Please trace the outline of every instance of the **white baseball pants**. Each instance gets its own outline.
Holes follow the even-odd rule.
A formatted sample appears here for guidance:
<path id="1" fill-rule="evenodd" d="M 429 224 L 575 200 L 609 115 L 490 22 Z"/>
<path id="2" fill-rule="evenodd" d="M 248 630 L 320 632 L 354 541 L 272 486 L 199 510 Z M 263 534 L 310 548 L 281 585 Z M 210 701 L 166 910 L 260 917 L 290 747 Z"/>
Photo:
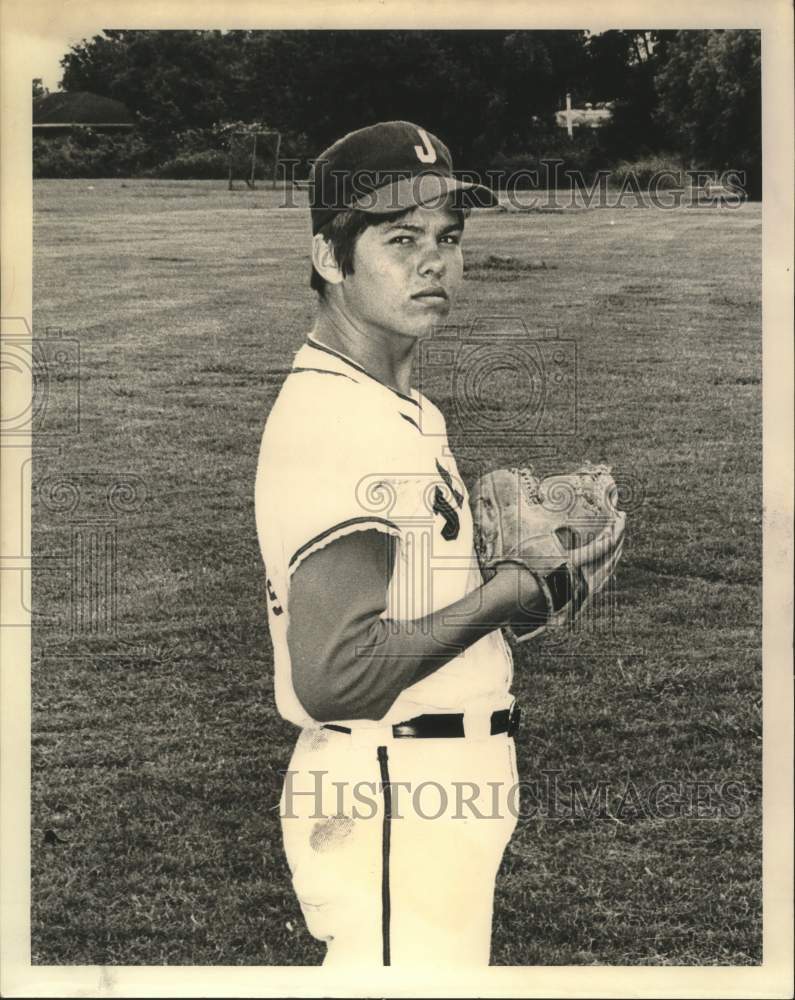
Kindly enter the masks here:
<path id="1" fill-rule="evenodd" d="M 383 730 L 357 730 L 351 735 L 320 728 L 301 731 L 284 782 L 280 810 L 284 843 L 294 887 L 310 933 L 328 944 L 324 965 L 484 966 L 489 964 L 494 884 L 503 853 L 515 827 L 518 796 L 514 740 L 505 734 L 475 738 L 385 738 Z"/>

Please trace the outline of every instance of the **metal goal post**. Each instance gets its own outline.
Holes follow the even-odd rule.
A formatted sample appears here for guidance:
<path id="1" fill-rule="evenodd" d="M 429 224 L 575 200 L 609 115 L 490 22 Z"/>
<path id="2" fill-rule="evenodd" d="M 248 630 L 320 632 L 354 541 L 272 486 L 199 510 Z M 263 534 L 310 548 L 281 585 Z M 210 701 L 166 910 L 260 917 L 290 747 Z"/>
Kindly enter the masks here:
<path id="1" fill-rule="evenodd" d="M 256 132 L 235 132 L 230 135 L 228 159 L 229 164 L 228 189 L 232 190 L 235 177 L 240 175 L 250 189 L 255 189 L 258 155 L 272 161 L 272 188 L 275 189 L 281 142 L 281 133 L 277 131 L 258 131 Z"/>

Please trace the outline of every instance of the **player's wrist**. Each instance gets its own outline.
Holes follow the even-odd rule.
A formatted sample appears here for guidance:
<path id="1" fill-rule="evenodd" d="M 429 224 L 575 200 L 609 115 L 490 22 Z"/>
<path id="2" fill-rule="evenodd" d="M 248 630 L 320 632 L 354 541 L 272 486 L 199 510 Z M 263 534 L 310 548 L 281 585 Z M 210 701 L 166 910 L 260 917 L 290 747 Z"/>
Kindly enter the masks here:
<path id="1" fill-rule="evenodd" d="M 505 624 L 511 627 L 520 626 L 524 628 L 535 625 L 537 628 L 546 623 L 548 612 L 548 602 L 543 589 L 534 573 L 521 563 L 506 561 L 498 564 L 495 568 L 495 579 L 500 587 L 504 604 L 504 612 Z"/>

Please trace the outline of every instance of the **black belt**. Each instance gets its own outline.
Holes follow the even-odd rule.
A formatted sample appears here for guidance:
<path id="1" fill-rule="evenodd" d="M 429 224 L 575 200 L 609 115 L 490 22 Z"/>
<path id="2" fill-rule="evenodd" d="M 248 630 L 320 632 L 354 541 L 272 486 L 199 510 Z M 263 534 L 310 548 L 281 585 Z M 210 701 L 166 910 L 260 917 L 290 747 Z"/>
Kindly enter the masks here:
<path id="1" fill-rule="evenodd" d="M 392 726 L 393 738 L 465 738 L 464 713 L 443 713 L 441 714 L 424 714 Z M 493 712 L 490 721 L 490 735 L 499 735 L 505 733 L 511 738 L 519 728 L 521 709 L 515 704 L 511 708 Z M 352 733 L 350 728 L 335 724 L 326 724 L 322 728 L 348 734 Z"/>

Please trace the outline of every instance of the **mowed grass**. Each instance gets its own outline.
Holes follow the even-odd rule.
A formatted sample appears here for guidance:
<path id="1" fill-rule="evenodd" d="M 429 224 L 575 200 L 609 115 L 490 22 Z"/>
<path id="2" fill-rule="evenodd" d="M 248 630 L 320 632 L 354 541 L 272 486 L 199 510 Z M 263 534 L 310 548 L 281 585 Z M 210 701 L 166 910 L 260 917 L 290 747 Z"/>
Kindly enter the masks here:
<path id="1" fill-rule="evenodd" d="M 80 341 L 81 430 L 36 453 L 34 488 L 49 476 L 91 472 L 142 477 L 147 493 L 138 511 L 118 515 L 117 635 L 102 638 L 69 634 L 69 570 L 37 570 L 33 686 L 33 962 L 51 964 L 315 964 L 324 951 L 305 931 L 282 852 L 277 802 L 295 731 L 275 713 L 263 577 L 254 524 L 253 485 L 261 427 L 312 320 L 306 211 L 280 207 L 280 192 L 232 192 L 211 182 L 36 181 L 35 186 L 35 335 L 56 327 Z M 577 343 L 577 430 L 559 439 L 519 433 L 475 434 L 450 371 L 437 371 L 421 386 L 445 412 L 462 475 L 469 481 L 484 468 L 534 461 L 543 472 L 565 468 L 578 459 L 609 460 L 630 491 L 628 538 L 616 585 L 617 607 L 611 632 L 604 619 L 574 638 L 547 637 L 516 649 L 514 691 L 525 708 L 517 755 L 524 780 L 607 788 L 609 816 L 541 811 L 520 820 L 497 883 L 492 959 L 499 964 L 752 964 L 761 962 L 761 205 L 734 210 L 625 208 L 475 214 L 466 227 L 467 280 L 451 324 L 495 316 Z M 34 489 L 34 554 L 67 558 L 72 519 L 99 515 L 51 511 Z M 509 422 L 528 389 L 508 374 L 501 385 L 483 385 L 480 406 Z M 644 807 L 660 782 L 673 782 L 669 814 Z"/>

